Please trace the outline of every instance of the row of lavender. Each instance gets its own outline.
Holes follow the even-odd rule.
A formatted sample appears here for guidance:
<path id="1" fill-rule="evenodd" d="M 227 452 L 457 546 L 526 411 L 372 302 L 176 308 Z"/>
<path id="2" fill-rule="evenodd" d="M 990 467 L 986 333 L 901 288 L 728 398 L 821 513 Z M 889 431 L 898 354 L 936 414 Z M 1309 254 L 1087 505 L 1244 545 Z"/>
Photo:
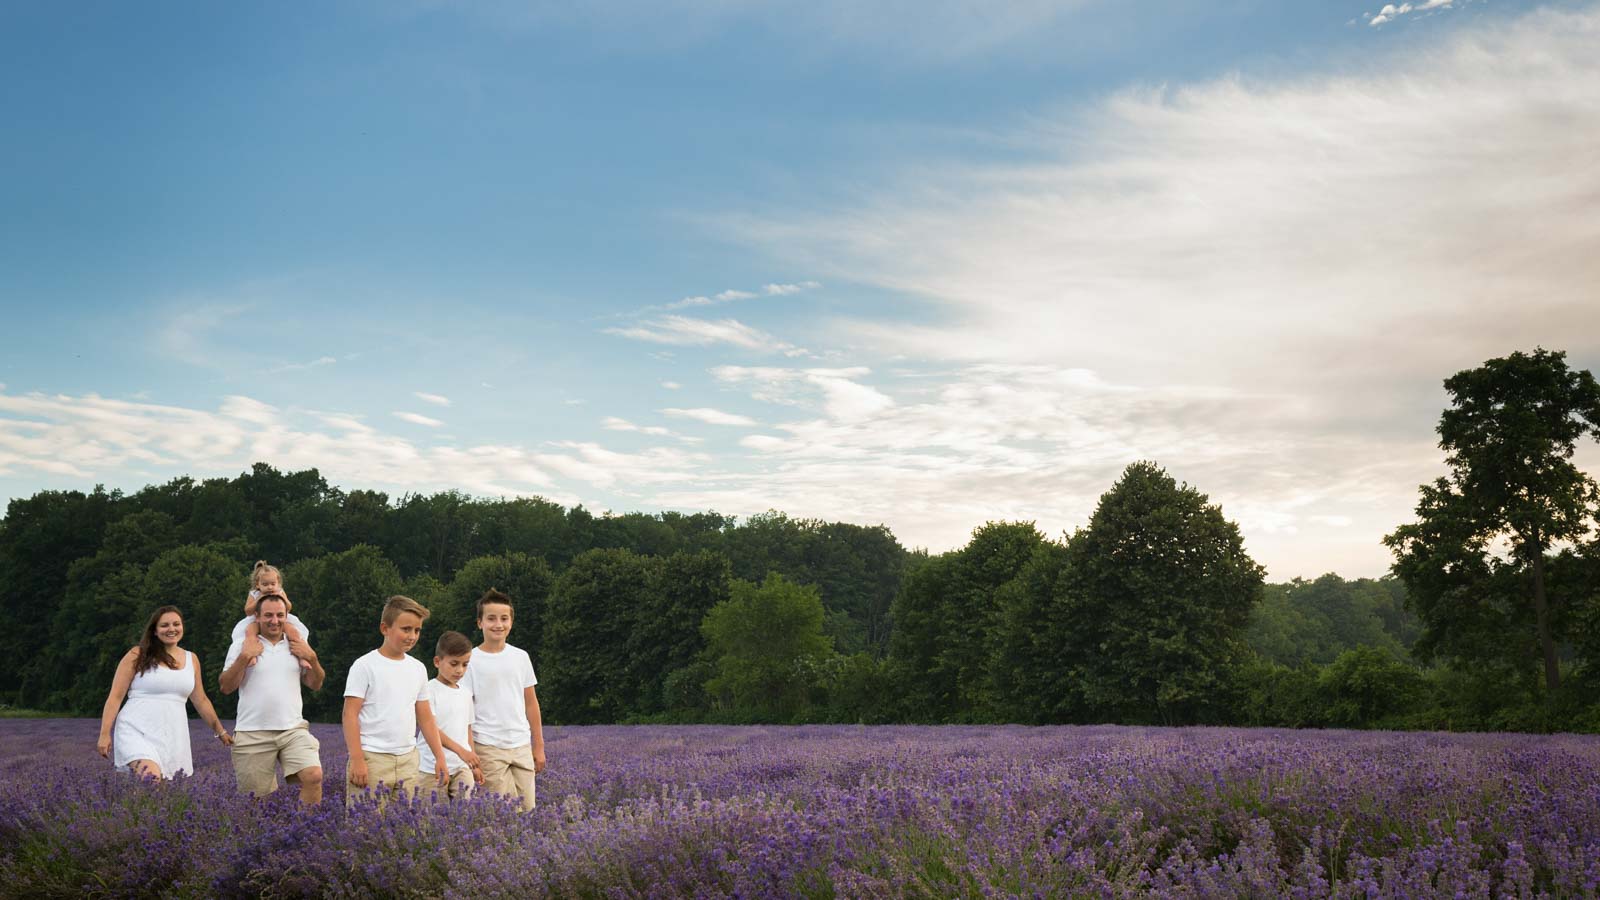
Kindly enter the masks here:
<path id="1" fill-rule="evenodd" d="M 551 770 L 539 780 L 540 807 L 528 817 L 492 801 L 374 811 L 342 807 L 340 753 L 325 752 L 331 790 L 322 808 L 302 812 L 287 791 L 261 803 L 237 796 L 223 750 L 195 734 L 197 776 L 154 788 L 115 774 L 93 752 L 93 721 L 0 719 L 0 895 L 290 896 L 849 896 L 1554 897 L 1595 896 L 1600 879 L 1600 739 L 1192 729 L 963 727 L 604 727 L 547 729 Z M 317 726 L 326 750 L 340 746 L 335 727 Z"/>

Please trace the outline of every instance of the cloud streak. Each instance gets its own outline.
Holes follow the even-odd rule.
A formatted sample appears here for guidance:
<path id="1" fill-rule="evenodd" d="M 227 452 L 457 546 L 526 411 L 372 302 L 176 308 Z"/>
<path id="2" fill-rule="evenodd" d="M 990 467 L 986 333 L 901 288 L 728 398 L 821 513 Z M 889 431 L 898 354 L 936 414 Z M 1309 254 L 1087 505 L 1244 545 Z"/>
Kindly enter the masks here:
<path id="1" fill-rule="evenodd" d="M 758 352 L 778 354 L 791 357 L 807 355 L 807 351 L 733 319 L 708 320 L 675 315 L 667 315 L 632 326 L 605 329 L 605 333 L 636 340 L 669 345 L 707 347 L 721 344 Z"/>

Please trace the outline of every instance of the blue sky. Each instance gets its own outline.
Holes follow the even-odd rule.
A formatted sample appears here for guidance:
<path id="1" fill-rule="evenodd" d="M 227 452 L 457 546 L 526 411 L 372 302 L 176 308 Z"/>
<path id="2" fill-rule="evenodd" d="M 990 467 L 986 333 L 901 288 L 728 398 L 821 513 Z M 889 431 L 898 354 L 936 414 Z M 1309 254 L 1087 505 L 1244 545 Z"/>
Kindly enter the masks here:
<path id="1" fill-rule="evenodd" d="M 17 498 L 45 488 L 136 487 L 180 474 L 233 475 L 258 458 L 286 468 L 315 466 L 344 488 L 541 495 L 598 509 L 764 511 L 888 525 L 909 545 L 949 550 L 987 519 L 1028 519 L 1053 535 L 1079 526 L 1127 462 L 1153 458 L 1221 503 L 1273 577 L 1380 574 L 1389 560 L 1378 539 L 1411 514 L 1416 485 L 1441 471 L 1433 434 L 1447 374 L 1539 343 L 1600 369 L 1600 178 L 1592 159 L 1600 134 L 1600 8 L 1591 2 L 1049 3 L 753 3 L 357 3 L 287 6 L 9 4 L 0 8 L 0 117 L 0 493 Z"/>

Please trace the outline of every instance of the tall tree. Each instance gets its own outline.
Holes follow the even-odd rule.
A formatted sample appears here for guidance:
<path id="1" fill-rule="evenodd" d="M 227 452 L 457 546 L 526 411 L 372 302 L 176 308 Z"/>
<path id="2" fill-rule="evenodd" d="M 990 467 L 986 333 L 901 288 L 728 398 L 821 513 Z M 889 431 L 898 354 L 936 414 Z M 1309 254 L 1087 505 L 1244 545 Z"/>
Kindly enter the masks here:
<path id="1" fill-rule="evenodd" d="M 1421 488 L 1417 522 L 1401 526 L 1384 540 L 1396 554 L 1395 571 L 1407 585 L 1424 626 L 1424 646 L 1460 653 L 1461 635 L 1461 608 L 1476 602 L 1484 584 L 1514 575 L 1526 584 L 1525 602 L 1532 607 L 1535 633 L 1547 689 L 1554 690 L 1561 682 L 1556 629 L 1546 586 L 1546 556 L 1554 547 L 1590 533 L 1600 504 L 1600 486 L 1571 462 L 1578 442 L 1586 437 L 1600 438 L 1600 385 L 1588 370 L 1573 371 L 1565 363 L 1565 353 L 1538 348 L 1531 354 L 1516 352 L 1454 375 L 1444 382 L 1452 402 L 1439 421 L 1440 447 L 1446 451 L 1449 475 Z M 1501 546 L 1510 550 L 1507 559 L 1495 553 Z M 1474 619 L 1494 626 L 1494 617 Z"/>
<path id="2" fill-rule="evenodd" d="M 1177 724 L 1205 719 L 1221 693 L 1230 669 L 1244 657 L 1247 620 L 1263 589 L 1263 570 L 1246 554 L 1238 528 L 1198 490 L 1178 483 L 1155 463 L 1130 464 L 1116 484 L 1101 498 L 1088 526 L 1069 539 L 1067 564 L 1056 586 L 1073 630 L 1064 637 L 1086 707 L 1102 719 Z"/>

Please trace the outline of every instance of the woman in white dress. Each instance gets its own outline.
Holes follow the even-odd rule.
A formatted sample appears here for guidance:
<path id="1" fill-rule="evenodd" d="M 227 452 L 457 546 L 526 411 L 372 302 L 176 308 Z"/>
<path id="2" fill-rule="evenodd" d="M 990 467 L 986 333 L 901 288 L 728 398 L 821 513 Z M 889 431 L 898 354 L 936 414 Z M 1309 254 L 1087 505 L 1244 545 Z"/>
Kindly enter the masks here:
<path id="1" fill-rule="evenodd" d="M 192 773 L 192 760 L 185 700 L 192 702 L 200 716 L 225 745 L 233 743 L 204 690 L 198 657 L 178 646 L 183 634 L 183 617 L 173 605 L 158 608 L 147 623 L 139 644 L 129 650 L 119 663 L 104 709 L 97 748 L 102 757 L 111 757 L 114 743 L 114 764 L 144 778 L 170 778 L 180 773 Z"/>

